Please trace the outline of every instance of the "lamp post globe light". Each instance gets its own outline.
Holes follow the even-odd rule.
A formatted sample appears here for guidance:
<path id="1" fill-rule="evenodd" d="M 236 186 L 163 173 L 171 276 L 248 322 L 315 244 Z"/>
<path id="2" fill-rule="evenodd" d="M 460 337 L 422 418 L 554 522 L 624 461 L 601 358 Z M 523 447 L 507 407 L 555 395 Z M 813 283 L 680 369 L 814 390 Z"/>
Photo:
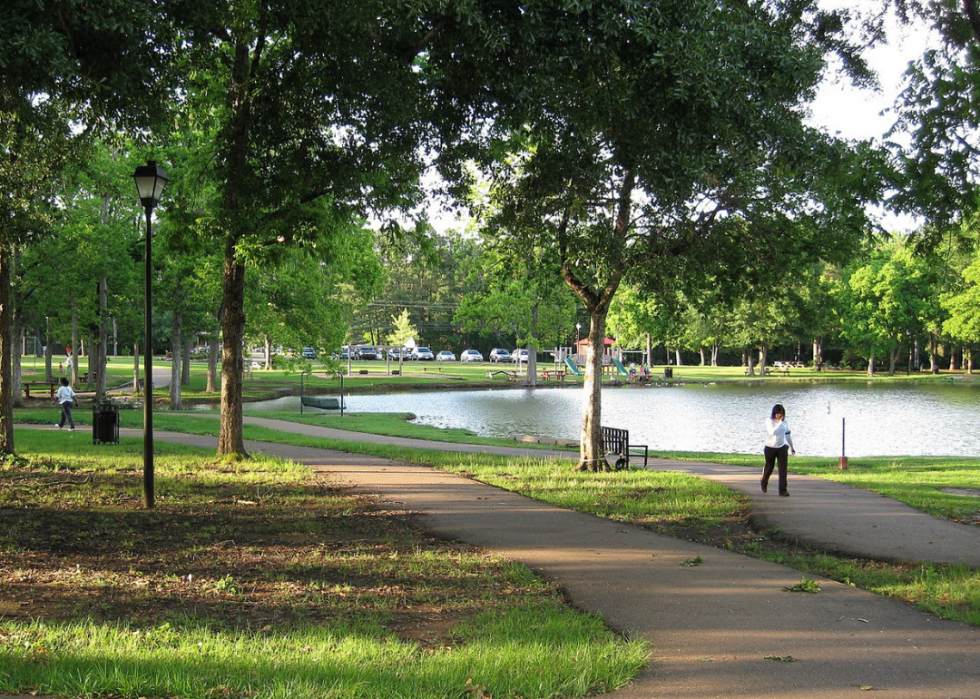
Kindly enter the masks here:
<path id="1" fill-rule="evenodd" d="M 153 161 L 148 161 L 147 165 L 138 167 L 133 176 L 141 203 L 144 208 L 146 221 L 145 246 L 145 328 L 144 361 L 144 503 L 146 508 L 154 508 L 153 410 L 152 335 L 152 234 L 151 223 L 153 210 L 159 202 L 168 181 L 165 171 Z"/>

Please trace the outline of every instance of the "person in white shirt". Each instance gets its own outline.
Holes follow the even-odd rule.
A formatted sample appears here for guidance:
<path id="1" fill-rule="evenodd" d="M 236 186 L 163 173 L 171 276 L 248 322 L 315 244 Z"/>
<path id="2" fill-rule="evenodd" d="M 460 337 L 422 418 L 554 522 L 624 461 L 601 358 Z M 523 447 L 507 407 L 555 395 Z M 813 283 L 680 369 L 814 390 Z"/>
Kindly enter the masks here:
<path id="1" fill-rule="evenodd" d="M 66 422 L 69 424 L 69 430 L 74 432 L 75 428 L 71 410 L 75 401 L 76 395 L 73 389 L 71 388 L 67 377 L 62 377 L 60 380 L 61 385 L 57 391 L 56 396 L 56 402 L 61 408 L 61 418 L 58 424 L 59 429 L 63 428 Z"/>
<path id="2" fill-rule="evenodd" d="M 785 419 L 785 409 L 781 404 L 777 404 L 772 408 L 771 417 L 766 420 L 766 430 L 767 436 L 764 449 L 765 459 L 765 466 L 761 482 L 761 490 L 767 493 L 768 483 L 774 467 L 778 463 L 779 496 L 789 496 L 787 488 L 787 469 L 788 453 L 795 454 L 788 424 Z"/>

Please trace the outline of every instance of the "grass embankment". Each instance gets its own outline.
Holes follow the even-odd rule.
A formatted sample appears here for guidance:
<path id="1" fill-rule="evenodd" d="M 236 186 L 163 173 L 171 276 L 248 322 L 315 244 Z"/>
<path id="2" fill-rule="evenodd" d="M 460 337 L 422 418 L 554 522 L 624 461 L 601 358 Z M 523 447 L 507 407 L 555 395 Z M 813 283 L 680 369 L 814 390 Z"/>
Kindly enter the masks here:
<path id="1" fill-rule="evenodd" d="M 536 697 L 579 696 L 619 688 L 645 664 L 646 646 L 613 635 L 597 617 L 568 609 L 558 589 L 518 566 L 465 546 L 432 540 L 413 528 L 405 513 L 377 510 L 324 478 L 294 464 L 262 458 L 231 464 L 180 446 L 158 443 L 156 510 L 141 510 L 142 440 L 124 438 L 119 445 L 93 447 L 85 434 L 17 429 L 18 450 L 30 457 L 4 462 L 0 475 L 0 692 L 85 696 L 278 697 Z"/>

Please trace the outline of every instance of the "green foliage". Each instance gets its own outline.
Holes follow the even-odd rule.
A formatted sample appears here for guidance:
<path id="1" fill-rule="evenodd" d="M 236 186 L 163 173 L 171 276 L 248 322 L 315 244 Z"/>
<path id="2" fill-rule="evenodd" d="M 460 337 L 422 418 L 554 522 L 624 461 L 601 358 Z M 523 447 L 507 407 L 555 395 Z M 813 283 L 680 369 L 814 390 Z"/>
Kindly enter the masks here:
<path id="1" fill-rule="evenodd" d="M 980 342 L 980 252 L 978 252 L 970 265 L 963 270 L 962 275 L 963 285 L 959 291 L 944 294 L 941 299 L 942 306 L 949 316 L 942 326 L 944 332 L 953 338 L 971 347 L 976 347 Z"/>
<path id="2" fill-rule="evenodd" d="M 819 592 L 821 588 L 820 584 L 815 580 L 807 578 L 804 576 L 799 583 L 791 586 L 785 586 L 781 589 L 788 592 L 803 592 L 813 594 L 815 594 Z"/>
<path id="3" fill-rule="evenodd" d="M 835 291 L 841 335 L 855 345 L 862 348 L 871 368 L 878 352 L 888 352 L 892 358 L 891 370 L 894 371 L 896 351 L 908 338 L 929 329 L 938 313 L 937 276 L 925 260 L 914 258 L 905 247 L 884 247 L 874 251 L 868 260 L 855 262 L 845 270 L 843 280 Z"/>
<path id="4" fill-rule="evenodd" d="M 386 337 L 385 341 L 389 344 L 396 347 L 405 347 L 408 341 L 418 337 L 418 331 L 411 323 L 408 309 L 406 307 L 400 315 L 391 317 L 394 328 L 393 332 Z"/>

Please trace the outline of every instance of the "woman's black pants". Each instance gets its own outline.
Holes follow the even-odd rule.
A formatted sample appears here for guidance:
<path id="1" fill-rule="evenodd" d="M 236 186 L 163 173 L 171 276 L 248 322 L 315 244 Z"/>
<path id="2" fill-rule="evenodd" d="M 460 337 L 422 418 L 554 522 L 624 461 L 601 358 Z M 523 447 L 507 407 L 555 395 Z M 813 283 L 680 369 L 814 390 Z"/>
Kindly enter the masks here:
<path id="1" fill-rule="evenodd" d="M 771 475 L 774 467 L 778 460 L 778 477 L 779 493 L 783 493 L 787 492 L 787 479 L 788 445 L 784 445 L 783 447 L 777 448 L 767 446 L 764 448 L 765 460 L 765 466 L 762 478 L 762 486 L 767 487 Z"/>

